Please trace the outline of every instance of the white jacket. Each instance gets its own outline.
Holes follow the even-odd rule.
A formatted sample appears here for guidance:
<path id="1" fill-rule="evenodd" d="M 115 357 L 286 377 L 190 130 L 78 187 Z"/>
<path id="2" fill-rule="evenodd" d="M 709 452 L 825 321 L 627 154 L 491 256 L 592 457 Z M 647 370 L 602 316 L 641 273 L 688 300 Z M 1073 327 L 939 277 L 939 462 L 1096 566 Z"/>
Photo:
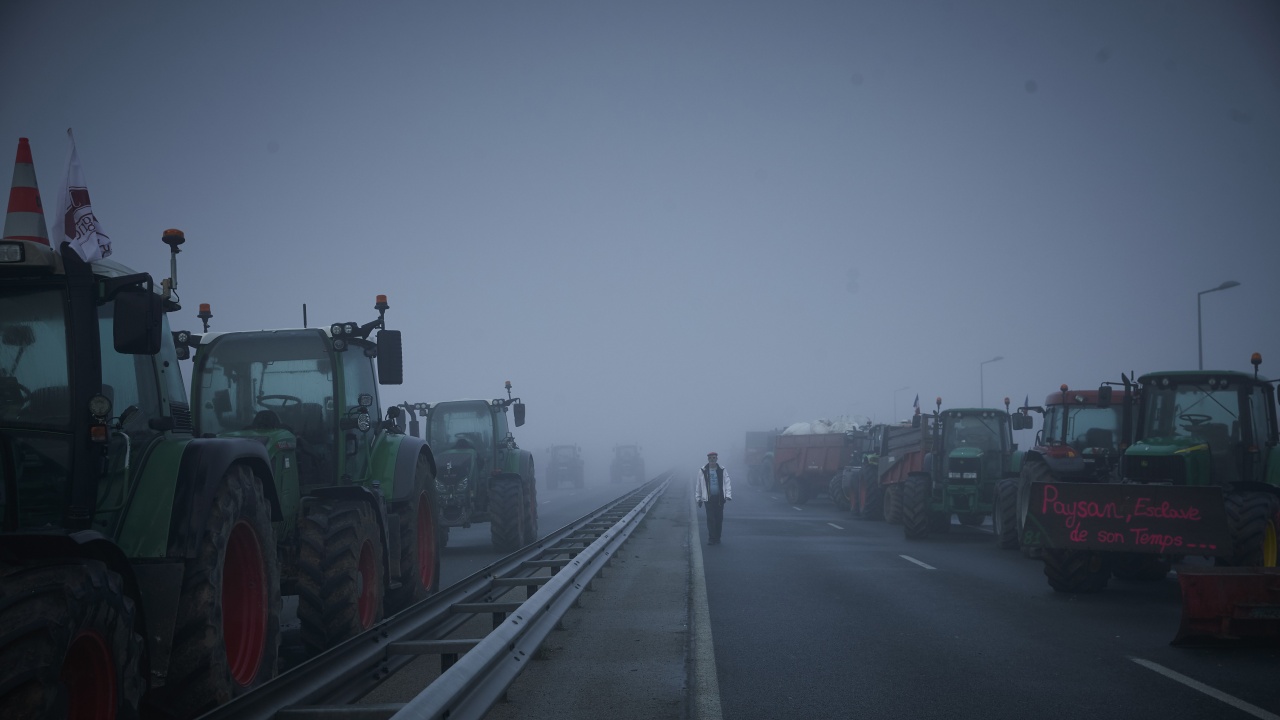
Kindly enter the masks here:
<path id="1" fill-rule="evenodd" d="M 708 465 L 704 465 L 695 472 L 695 500 L 698 502 L 705 502 L 709 497 L 709 490 L 703 476 L 703 471 Z M 731 484 L 727 470 L 724 466 L 719 466 L 722 479 L 723 491 L 723 495 L 726 500 L 732 500 Z"/>

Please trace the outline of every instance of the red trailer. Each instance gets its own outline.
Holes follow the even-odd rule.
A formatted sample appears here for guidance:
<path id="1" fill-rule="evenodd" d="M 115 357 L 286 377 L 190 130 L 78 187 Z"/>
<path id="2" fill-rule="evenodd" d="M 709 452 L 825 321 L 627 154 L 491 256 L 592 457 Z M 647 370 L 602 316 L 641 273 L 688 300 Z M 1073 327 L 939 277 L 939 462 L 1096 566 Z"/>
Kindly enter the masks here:
<path id="1" fill-rule="evenodd" d="M 932 416 L 920 415 L 917 424 L 876 425 L 870 432 L 866 460 L 852 476 L 849 491 L 851 509 L 854 514 L 865 519 L 875 519 L 878 513 L 886 522 L 901 523 L 902 485 L 910 473 L 924 471 L 925 456 L 932 448 Z"/>
<path id="2" fill-rule="evenodd" d="M 833 478 L 840 477 L 846 468 L 860 459 L 866 445 L 867 434 L 863 429 L 838 433 L 778 435 L 775 444 L 773 462 L 773 475 L 782 486 L 788 502 L 794 505 L 803 504 L 816 495 L 827 492 Z"/>

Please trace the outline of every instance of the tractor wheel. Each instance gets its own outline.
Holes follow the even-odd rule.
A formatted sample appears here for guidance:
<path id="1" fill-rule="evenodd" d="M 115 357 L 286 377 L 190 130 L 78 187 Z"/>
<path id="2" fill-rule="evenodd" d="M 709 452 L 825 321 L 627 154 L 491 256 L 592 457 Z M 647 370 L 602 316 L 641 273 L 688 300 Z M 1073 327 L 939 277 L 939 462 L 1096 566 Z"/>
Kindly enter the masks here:
<path id="1" fill-rule="evenodd" d="M 1171 563 L 1158 555 L 1139 554 L 1135 553 L 1121 555 L 1114 558 L 1112 565 L 1112 573 L 1117 579 L 1136 582 L 1154 582 L 1164 579 L 1168 574 L 1171 568 Z"/>
<path id="2" fill-rule="evenodd" d="M 500 478 L 491 481 L 488 504 L 490 521 L 491 539 L 494 549 L 501 552 L 512 552 L 520 548 L 525 535 L 524 524 L 526 513 L 523 496 L 523 487 L 519 478 Z"/>
<path id="3" fill-rule="evenodd" d="M 1025 530 L 1030 503 L 1031 483 L 1036 482 L 1052 482 L 1054 478 L 1048 466 L 1042 459 L 1036 458 L 1025 459 L 1017 482 L 1018 491 L 1016 509 L 1017 532 L 1021 535 Z"/>
<path id="4" fill-rule="evenodd" d="M 804 489 L 798 479 L 791 477 L 787 477 L 782 480 L 782 484 L 785 498 L 788 504 L 793 506 L 803 504 L 806 500 Z"/>
<path id="5" fill-rule="evenodd" d="M 1047 550 L 1043 551 L 1044 571 L 1049 584 L 1055 591 L 1063 593 L 1092 593 L 1102 591 L 1106 586 L 1111 574 L 1111 560 L 1103 553 L 1088 551 L 1066 550 Z"/>
<path id="6" fill-rule="evenodd" d="M 962 513 L 958 514 L 959 520 L 961 525 L 972 527 L 978 527 L 982 525 L 987 516 L 985 513 L 978 513 Z"/>
<path id="7" fill-rule="evenodd" d="M 1020 546 L 1020 534 L 1017 521 L 1018 481 L 1011 478 L 1006 478 L 998 482 L 995 489 L 994 505 L 992 514 L 993 530 L 998 547 L 1002 549 L 1014 549 Z"/>
<path id="8" fill-rule="evenodd" d="M 929 507 L 931 492 L 931 478 L 925 473 L 911 473 L 902 485 L 901 516 L 905 537 L 909 539 L 917 539 L 925 536 L 931 528 Z"/>
<path id="9" fill-rule="evenodd" d="M 270 509 L 258 479 L 243 464 L 229 467 L 215 496 L 205 532 L 195 558 L 187 560 L 179 602 L 168 679 L 155 701 L 168 714 L 187 717 L 199 714 L 268 681 L 275 675 L 280 639 L 280 578 L 275 537 L 271 523 Z"/>
<path id="10" fill-rule="evenodd" d="M 856 517 L 863 520 L 873 520 L 883 518 L 884 512 L 883 506 L 884 496 L 884 491 L 874 474 L 863 470 L 856 479 L 854 492 L 857 500 L 857 508 Z"/>
<path id="11" fill-rule="evenodd" d="M 317 654 L 372 627 L 383 618 L 385 585 L 383 551 L 377 518 L 368 503 L 357 500 L 314 500 L 307 505 L 299 532 L 298 614 L 303 641 L 310 655 Z"/>
<path id="12" fill-rule="evenodd" d="M 830 498 L 837 509 L 844 512 L 850 511 L 851 507 L 851 501 L 850 494 L 844 489 L 843 480 L 843 474 L 836 474 L 830 481 L 828 490 Z"/>
<path id="13" fill-rule="evenodd" d="M 1228 564 L 1239 567 L 1275 567 L 1277 563 L 1277 519 L 1280 514 L 1280 501 L 1273 494 L 1262 492 L 1243 492 L 1226 495 L 1226 506 L 1228 524 L 1233 544 L 1233 553 Z"/>
<path id="14" fill-rule="evenodd" d="M 884 490 L 883 519 L 890 524 L 900 524 L 902 520 L 903 484 L 895 482 L 887 486 Z"/>
<path id="15" fill-rule="evenodd" d="M 539 538 L 538 519 L 538 506 L 535 481 L 531 479 L 527 486 L 527 491 L 524 497 L 524 511 L 525 509 L 522 542 L 525 545 L 536 542 Z"/>
<path id="16" fill-rule="evenodd" d="M 779 488 L 779 483 L 773 472 L 772 467 L 766 466 L 761 469 L 761 479 L 764 490 L 768 492 L 776 492 Z"/>
<path id="17" fill-rule="evenodd" d="M 0 630 L 4 633 L 0 651 L 0 718 L 93 718 L 136 717 L 145 686 L 140 666 L 145 640 L 134 631 L 135 605 L 124 593 L 122 578 L 97 560 L 69 559 L 55 565 L 0 567 Z"/>
<path id="18" fill-rule="evenodd" d="M 434 480 L 431 476 L 429 464 L 424 456 L 419 456 L 415 473 L 415 487 L 418 491 L 417 498 L 401 503 L 397 510 L 400 531 L 399 546 L 401 575 L 399 588 L 386 591 L 386 614 L 391 615 L 439 590 L 440 559 L 437 544 L 438 534 L 435 511 L 431 504 L 430 488 Z"/>

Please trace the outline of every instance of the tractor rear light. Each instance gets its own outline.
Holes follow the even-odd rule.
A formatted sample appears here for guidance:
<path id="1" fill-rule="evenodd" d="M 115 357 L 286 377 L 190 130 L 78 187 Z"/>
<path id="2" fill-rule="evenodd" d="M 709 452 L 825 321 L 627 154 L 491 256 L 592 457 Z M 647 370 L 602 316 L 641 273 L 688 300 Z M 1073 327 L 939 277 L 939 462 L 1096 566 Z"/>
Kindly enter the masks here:
<path id="1" fill-rule="evenodd" d="M 22 243 L 5 242 L 0 244 L 0 263 L 22 263 L 25 259 L 25 252 Z"/>
<path id="2" fill-rule="evenodd" d="M 331 335 L 335 337 L 342 335 L 344 331 L 344 325 L 340 324 L 333 324 L 330 329 Z"/>
<path id="3" fill-rule="evenodd" d="M 92 442 L 99 443 L 105 443 L 108 441 L 109 435 L 108 427 L 103 424 L 90 425 L 90 438 Z"/>

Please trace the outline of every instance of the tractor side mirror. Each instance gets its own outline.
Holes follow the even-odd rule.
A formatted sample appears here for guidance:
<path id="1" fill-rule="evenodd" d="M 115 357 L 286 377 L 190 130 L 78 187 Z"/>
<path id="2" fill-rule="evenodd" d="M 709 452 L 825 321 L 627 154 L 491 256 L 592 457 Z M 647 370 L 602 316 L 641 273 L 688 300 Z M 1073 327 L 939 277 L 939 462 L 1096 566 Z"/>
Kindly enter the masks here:
<path id="1" fill-rule="evenodd" d="M 525 405 L 521 402 L 513 403 L 514 423 L 516 427 L 521 427 L 525 421 Z"/>
<path id="2" fill-rule="evenodd" d="M 1098 404 L 1099 408 L 1109 408 L 1112 404 L 1113 400 L 1112 395 L 1112 387 L 1108 385 L 1103 385 L 1099 387 L 1098 394 Z"/>
<path id="3" fill-rule="evenodd" d="M 113 321 L 113 341 L 116 352 L 131 355 L 155 355 L 160 353 L 163 309 L 161 296 L 140 287 L 121 289 L 116 296 Z"/>
<path id="4" fill-rule="evenodd" d="M 379 383 L 385 385 L 399 385 L 403 383 L 403 368 L 402 339 L 400 330 L 384 330 L 379 331 L 377 338 L 377 367 Z"/>
<path id="5" fill-rule="evenodd" d="M 1012 429 L 1016 431 L 1031 429 L 1033 426 L 1033 419 L 1027 414 L 1019 412 L 1012 415 L 1011 420 Z"/>

